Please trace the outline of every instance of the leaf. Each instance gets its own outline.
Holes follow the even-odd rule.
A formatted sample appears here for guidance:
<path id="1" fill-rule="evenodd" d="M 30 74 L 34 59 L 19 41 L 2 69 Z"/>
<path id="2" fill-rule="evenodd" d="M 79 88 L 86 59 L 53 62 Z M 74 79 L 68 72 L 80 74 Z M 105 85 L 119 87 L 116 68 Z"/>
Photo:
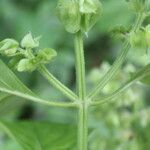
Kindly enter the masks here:
<path id="1" fill-rule="evenodd" d="M 50 101 L 44 100 L 35 95 L 35 94 L 22 83 L 10 69 L 0 60 L 0 92 L 3 92 L 8 94 L 13 95 L 24 98 L 25 99 L 40 103 L 45 105 L 61 107 L 72 107 L 76 106 L 76 104 L 70 103 L 60 102 Z"/>
<path id="2" fill-rule="evenodd" d="M 34 95 L 31 90 L 30 90 L 20 81 L 19 80 L 11 70 L 0 60 L 0 91 L 2 91 L 2 89 L 7 89 L 12 91 L 15 92 L 17 91 L 18 92 L 27 94 L 32 95 Z"/>
<path id="3" fill-rule="evenodd" d="M 74 150 L 76 145 L 76 129 L 74 126 L 62 124 L 55 124 L 47 122 L 2 122 L 4 121 L 0 122 L 0 125 L 8 135 L 17 141 L 24 150 Z"/>
<path id="4" fill-rule="evenodd" d="M 27 103 L 28 102 L 24 99 L 20 99 L 20 97 L 18 97 L 11 95 L 6 96 L 5 98 L 1 99 L 0 104 L 0 116 L 1 120 L 2 118 L 6 118 L 5 119 L 10 117 L 11 115 L 11 118 L 15 116 L 17 116 L 15 115 L 19 112 L 20 108 L 22 108 L 23 105 Z"/>
<path id="5" fill-rule="evenodd" d="M 10 96 L 9 94 L 0 92 L 0 102 L 4 99 Z"/>

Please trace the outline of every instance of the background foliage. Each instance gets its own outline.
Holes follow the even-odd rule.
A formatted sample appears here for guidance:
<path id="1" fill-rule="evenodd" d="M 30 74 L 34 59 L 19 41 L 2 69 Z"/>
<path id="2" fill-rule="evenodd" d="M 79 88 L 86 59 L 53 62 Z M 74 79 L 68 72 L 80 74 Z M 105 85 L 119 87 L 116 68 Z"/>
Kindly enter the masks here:
<path id="1" fill-rule="evenodd" d="M 48 68 L 53 74 L 69 87 L 74 90 L 75 84 L 75 71 L 74 62 L 73 39 L 71 35 L 67 34 L 57 18 L 55 9 L 57 1 L 47 0 L 0 0 L 0 40 L 8 37 L 20 40 L 28 31 L 32 31 L 35 36 L 42 35 L 41 43 L 41 47 L 51 47 L 57 50 L 58 56 Z M 149 142 L 150 138 L 150 120 L 149 116 L 150 110 L 149 103 L 150 95 L 150 87 L 147 85 L 136 84 L 125 93 L 118 98 L 118 100 L 109 104 L 102 105 L 97 111 L 92 107 L 89 123 L 90 128 L 89 141 L 91 150 L 109 150 L 111 146 L 111 150 L 148 150 L 150 146 Z M 89 34 L 88 38 L 85 37 L 85 48 L 86 66 L 88 90 L 90 90 L 95 84 L 97 80 L 101 78 L 104 72 L 106 72 L 115 59 L 121 48 L 121 40 L 113 36 L 110 31 L 117 25 L 122 25 L 129 28 L 134 20 L 134 14 L 131 13 L 126 4 L 125 0 L 103 0 L 103 15 L 95 27 Z M 19 126 L 30 131 L 27 122 L 33 120 L 38 124 L 35 125 L 39 132 L 43 126 L 38 122 L 49 121 L 43 125 L 49 126 L 49 130 L 44 132 L 50 132 L 50 139 L 60 139 L 61 136 L 67 136 L 63 140 L 62 145 L 57 143 L 58 149 L 67 149 L 62 147 L 69 137 L 70 144 L 75 144 L 76 135 L 72 128 L 76 122 L 76 114 L 75 110 L 55 108 L 50 108 L 14 97 L 4 97 L 7 101 L 0 100 L 0 117 L 10 133 L 19 135 Z M 132 49 L 128 56 L 128 58 L 122 69 L 111 83 L 104 88 L 103 93 L 105 94 L 113 91 L 129 78 L 130 74 L 135 70 L 143 66 L 149 62 L 149 57 L 145 55 L 145 51 Z M 44 98 L 62 101 L 67 100 L 58 91 L 48 85 L 46 81 L 40 76 L 38 72 L 28 73 L 19 73 L 15 72 L 24 83 L 34 91 Z M 7 136 L 2 126 L 0 132 L 0 144 L 3 150 L 13 150 L 11 149 L 21 150 L 18 144 Z M 68 135 L 63 135 L 69 126 Z M 21 120 L 25 123 L 20 124 L 16 123 Z M 145 24 L 149 23 L 149 17 L 145 22 Z M 9 120 L 18 121 L 10 123 Z M 17 128 L 14 133 L 12 128 Z M 2 58 L 6 63 L 8 63 L 6 59 Z M 56 138 L 52 136 L 56 134 Z M 21 138 L 25 141 L 25 137 Z M 74 141 L 71 141 L 72 137 Z M 17 137 L 19 140 L 20 136 Z M 60 132 L 55 131 L 60 130 Z"/>

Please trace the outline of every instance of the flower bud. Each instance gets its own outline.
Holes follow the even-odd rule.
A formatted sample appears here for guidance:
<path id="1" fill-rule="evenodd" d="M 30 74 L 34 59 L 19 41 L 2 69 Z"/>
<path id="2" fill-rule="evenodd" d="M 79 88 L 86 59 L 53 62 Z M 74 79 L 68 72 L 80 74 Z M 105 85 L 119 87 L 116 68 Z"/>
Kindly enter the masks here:
<path id="1" fill-rule="evenodd" d="M 54 50 L 50 48 L 46 48 L 40 51 L 39 52 L 36 57 L 37 58 L 35 58 L 37 62 L 43 63 L 47 63 L 52 59 L 57 56 L 57 52 Z"/>
<path id="2" fill-rule="evenodd" d="M 32 71 L 36 69 L 36 64 L 33 58 L 33 60 L 31 59 L 25 59 L 27 58 L 20 60 L 17 66 L 17 70 L 20 72 L 28 71 Z"/>
<path id="3" fill-rule="evenodd" d="M 39 41 L 40 37 L 34 38 L 33 37 L 31 33 L 26 34 L 28 35 L 24 35 L 26 36 L 22 39 L 21 44 L 22 47 L 28 49 L 28 48 L 31 49 L 39 46 Z"/>
<path id="4" fill-rule="evenodd" d="M 101 4 L 99 0 L 79 0 L 79 2 L 75 0 L 59 0 L 57 8 L 58 10 L 58 15 L 60 20 L 61 20 L 65 27 L 67 31 L 71 33 L 75 33 L 82 29 L 83 32 L 87 32 L 94 26 L 101 14 L 102 10 Z"/>
<path id="5" fill-rule="evenodd" d="M 86 14 L 92 13 L 96 13 L 101 6 L 101 4 L 99 0 L 80 0 L 79 4 L 80 6 L 80 12 L 85 14 L 88 13 Z"/>
<path id="6" fill-rule="evenodd" d="M 60 20 L 64 25 L 66 30 L 71 33 L 75 33 L 79 31 L 80 29 L 80 23 L 81 17 L 79 9 L 79 5 L 77 1 L 75 0 L 59 0 L 57 7 L 58 15 L 58 16 Z"/>
<path id="7" fill-rule="evenodd" d="M 140 48 L 144 48 L 144 49 L 148 47 L 146 46 L 148 46 L 146 41 L 145 40 L 145 32 L 143 30 L 139 30 L 136 32 L 131 32 L 130 35 L 130 43 L 132 47 Z"/>
<path id="8" fill-rule="evenodd" d="M 0 42 L 0 53 L 4 54 L 2 55 L 13 56 L 15 54 L 19 46 L 19 43 L 16 41 L 12 39 L 6 39 Z"/>
<path id="9" fill-rule="evenodd" d="M 84 32 L 88 32 L 95 24 L 98 20 L 101 15 L 102 11 L 102 6 L 99 0 L 81 0 L 80 3 L 80 11 L 82 14 L 81 25 L 83 33 Z"/>

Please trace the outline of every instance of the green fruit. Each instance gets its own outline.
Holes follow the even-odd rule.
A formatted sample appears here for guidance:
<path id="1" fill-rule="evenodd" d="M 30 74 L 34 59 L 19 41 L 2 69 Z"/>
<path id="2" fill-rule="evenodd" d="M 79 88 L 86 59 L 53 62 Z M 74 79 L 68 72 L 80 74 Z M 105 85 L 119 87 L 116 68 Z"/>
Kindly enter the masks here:
<path id="1" fill-rule="evenodd" d="M 81 31 L 86 32 L 88 32 L 95 24 L 101 15 L 102 11 L 102 7 L 100 1 L 98 0 L 80 0 L 79 2 L 76 0 L 59 0 L 57 8 L 58 12 L 58 16 L 61 21 L 64 25 L 66 30 L 71 33 L 76 33 L 81 30 Z"/>
<path id="2" fill-rule="evenodd" d="M 7 56 L 12 56 L 16 53 L 19 46 L 19 44 L 16 40 L 12 39 L 6 39 L 0 42 L 0 53 Z"/>
<path id="3" fill-rule="evenodd" d="M 66 30 L 70 33 L 75 33 L 79 31 L 80 29 L 80 25 L 81 15 L 79 11 L 79 5 L 77 1 L 75 0 L 59 0 L 57 7 L 57 9 L 58 13 L 57 13 L 60 20 L 63 24 L 64 25 Z"/>

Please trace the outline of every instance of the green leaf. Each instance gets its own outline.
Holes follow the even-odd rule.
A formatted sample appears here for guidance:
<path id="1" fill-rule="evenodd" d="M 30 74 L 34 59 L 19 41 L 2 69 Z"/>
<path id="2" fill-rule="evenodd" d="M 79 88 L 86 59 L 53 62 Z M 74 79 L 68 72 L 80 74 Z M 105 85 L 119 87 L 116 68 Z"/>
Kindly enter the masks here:
<path id="1" fill-rule="evenodd" d="M 32 91 L 27 88 L 15 75 L 0 59 L 0 91 L 4 92 L 3 91 L 3 89 L 7 89 L 8 90 L 13 92 L 11 93 L 14 93 L 15 96 L 15 92 L 18 93 L 16 92 L 32 95 L 32 96 L 34 95 Z"/>
<path id="2" fill-rule="evenodd" d="M 63 107 L 74 107 L 77 105 L 73 103 L 58 102 L 54 101 L 50 101 L 44 100 L 40 98 L 37 96 L 21 82 L 9 68 L 0 60 L 0 92 L 3 92 L 8 94 L 13 95 L 24 98 L 25 99 L 29 100 L 46 105 L 52 106 Z"/>
<path id="3" fill-rule="evenodd" d="M 76 129 L 74 126 L 62 124 L 55 124 L 47 122 L 2 122 L 4 121 L 0 122 L 0 125 L 8 135 L 17 141 L 24 150 L 75 150 L 76 144 Z"/>
<path id="4" fill-rule="evenodd" d="M 4 99 L 10 96 L 9 94 L 0 92 L 0 102 Z"/>

